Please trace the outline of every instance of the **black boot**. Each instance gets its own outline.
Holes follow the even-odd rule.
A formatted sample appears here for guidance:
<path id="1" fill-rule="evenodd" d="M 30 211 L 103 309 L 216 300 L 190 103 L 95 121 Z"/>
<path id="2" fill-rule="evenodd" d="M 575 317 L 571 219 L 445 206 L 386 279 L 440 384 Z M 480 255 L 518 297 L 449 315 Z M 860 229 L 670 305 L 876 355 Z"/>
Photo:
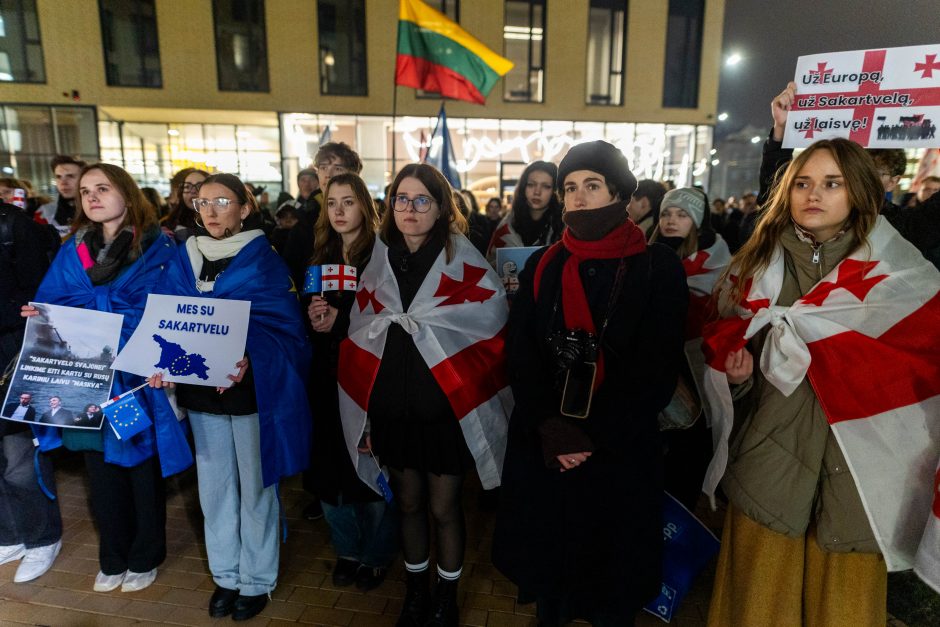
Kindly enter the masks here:
<path id="1" fill-rule="evenodd" d="M 439 578 L 431 601 L 428 619 L 424 627 L 457 627 L 458 623 L 457 591 L 459 580 L 448 580 Z"/>
<path id="2" fill-rule="evenodd" d="M 395 627 L 423 627 L 427 616 L 429 596 L 429 572 L 427 569 L 418 573 L 406 572 L 406 590 L 401 613 Z"/>

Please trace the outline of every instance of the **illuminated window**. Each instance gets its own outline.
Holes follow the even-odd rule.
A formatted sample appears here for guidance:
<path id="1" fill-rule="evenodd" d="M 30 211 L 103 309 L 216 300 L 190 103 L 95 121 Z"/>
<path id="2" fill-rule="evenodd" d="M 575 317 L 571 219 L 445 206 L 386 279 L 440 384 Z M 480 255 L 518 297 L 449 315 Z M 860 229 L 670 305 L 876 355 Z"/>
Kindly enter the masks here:
<path id="1" fill-rule="evenodd" d="M 43 55 L 35 0 L 4 0 L 0 5 L 0 81 L 35 83 L 45 83 Z"/>
<path id="2" fill-rule="evenodd" d="M 505 0 L 504 41 L 504 54 L 515 65 L 504 78 L 504 101 L 542 103 L 543 97 L 545 62 L 546 28 L 546 0 Z"/>
<path id="3" fill-rule="evenodd" d="M 162 84 L 162 80 L 154 0 L 99 0 L 99 6 L 107 83 L 111 86 L 160 88 Z"/>
<path id="4" fill-rule="evenodd" d="M 220 91 L 240 91 L 269 92 L 269 80 L 266 45 L 265 14 L 264 0 L 213 0 L 213 10 L 218 78 L 218 83 Z"/>
<path id="5" fill-rule="evenodd" d="M 586 103 L 598 105 L 621 105 L 623 101 L 627 2 L 623 0 L 591 0 L 589 13 L 586 73 L 587 82 Z"/>
<path id="6" fill-rule="evenodd" d="M 321 94 L 329 95 L 368 96 L 366 56 L 365 11 L 365 0 L 318 0 L 319 65 Z"/>
<path id="7" fill-rule="evenodd" d="M 669 0 L 663 91 L 663 107 L 697 108 L 700 77 L 704 12 L 704 0 Z"/>

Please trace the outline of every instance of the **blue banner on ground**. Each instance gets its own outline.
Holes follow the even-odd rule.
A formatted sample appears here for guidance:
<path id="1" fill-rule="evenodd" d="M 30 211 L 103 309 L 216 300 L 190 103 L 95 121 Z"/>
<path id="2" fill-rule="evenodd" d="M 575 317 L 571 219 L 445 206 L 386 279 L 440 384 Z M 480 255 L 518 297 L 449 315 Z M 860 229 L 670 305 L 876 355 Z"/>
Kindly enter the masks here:
<path id="1" fill-rule="evenodd" d="M 663 512 L 664 536 L 663 579 L 660 595 L 643 609 L 668 623 L 691 588 L 696 576 L 719 551 L 720 541 L 688 510 L 670 495 L 664 492 Z"/>

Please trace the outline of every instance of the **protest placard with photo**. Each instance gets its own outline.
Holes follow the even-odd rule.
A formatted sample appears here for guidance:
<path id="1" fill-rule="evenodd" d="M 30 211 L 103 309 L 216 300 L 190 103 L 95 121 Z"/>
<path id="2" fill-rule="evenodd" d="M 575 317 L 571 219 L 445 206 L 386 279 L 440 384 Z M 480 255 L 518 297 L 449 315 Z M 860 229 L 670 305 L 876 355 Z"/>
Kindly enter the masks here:
<path id="1" fill-rule="evenodd" d="M 27 320 L 23 345 L 3 405 L 2 415 L 3 419 L 78 429 L 100 429 L 102 422 L 100 404 L 110 397 L 114 373 L 111 367 L 120 338 L 123 316 L 118 314 L 54 305 L 31 303 L 39 313 Z"/>
<path id="2" fill-rule="evenodd" d="M 144 376 L 162 372 L 164 381 L 228 388 L 233 384 L 228 374 L 237 374 L 238 369 L 235 364 L 244 357 L 251 303 L 247 301 L 149 294 L 142 321 L 113 364 L 114 369 Z"/>
<path id="3" fill-rule="evenodd" d="M 796 98 L 788 118 L 782 146 L 792 148 L 805 147 L 821 139 L 840 137 L 850 139 L 869 148 L 940 148 L 940 140 L 936 132 L 940 114 L 940 44 L 930 45 L 819 54 L 799 57 L 796 70 Z"/>
<path id="4" fill-rule="evenodd" d="M 496 269 L 498 276 L 502 279 L 507 295 L 511 295 L 518 291 L 519 285 L 518 275 L 521 273 L 529 256 L 541 248 L 536 246 L 534 247 L 505 247 L 496 249 Z"/>

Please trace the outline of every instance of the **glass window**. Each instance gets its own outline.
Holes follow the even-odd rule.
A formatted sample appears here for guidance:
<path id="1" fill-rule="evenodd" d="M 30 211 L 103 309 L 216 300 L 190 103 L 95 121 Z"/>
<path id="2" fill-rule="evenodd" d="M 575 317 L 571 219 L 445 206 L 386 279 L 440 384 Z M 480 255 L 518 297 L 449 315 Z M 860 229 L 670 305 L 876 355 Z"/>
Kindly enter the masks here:
<path id="1" fill-rule="evenodd" d="M 514 63 L 514 67 L 504 78 L 504 101 L 543 103 L 544 70 L 545 50 L 546 0 L 506 0 L 505 6 L 504 39 L 504 56 Z"/>
<path id="2" fill-rule="evenodd" d="M 697 108 L 698 104 L 704 13 L 704 0 L 669 0 L 663 94 L 663 107 Z"/>
<path id="3" fill-rule="evenodd" d="M 586 75 L 587 81 L 586 104 L 622 106 L 623 100 L 627 1 L 623 0 L 591 0 L 589 13 Z"/>
<path id="4" fill-rule="evenodd" d="M 368 95 L 366 58 L 365 0 L 318 0 L 319 69 L 321 94 L 330 95 L 364 96 Z"/>
<path id="5" fill-rule="evenodd" d="M 269 92 L 269 79 L 266 44 L 265 11 L 264 0 L 213 0 L 213 10 L 219 91 L 236 91 Z"/>
<path id="6" fill-rule="evenodd" d="M 11 175 L 31 181 L 36 191 L 48 194 L 54 192 L 53 179 L 49 166 L 51 158 L 57 154 L 69 154 L 90 162 L 98 161 L 98 142 L 94 107 L 28 105 L 0 106 L 0 176 Z"/>
<path id="7" fill-rule="evenodd" d="M 155 8 L 154 0 L 99 0 L 99 5 L 107 84 L 113 86 L 162 88 L 162 80 Z"/>
<path id="8" fill-rule="evenodd" d="M 45 83 L 43 55 L 35 0 L 4 0 L 0 5 L 0 81 L 35 83 Z"/>

